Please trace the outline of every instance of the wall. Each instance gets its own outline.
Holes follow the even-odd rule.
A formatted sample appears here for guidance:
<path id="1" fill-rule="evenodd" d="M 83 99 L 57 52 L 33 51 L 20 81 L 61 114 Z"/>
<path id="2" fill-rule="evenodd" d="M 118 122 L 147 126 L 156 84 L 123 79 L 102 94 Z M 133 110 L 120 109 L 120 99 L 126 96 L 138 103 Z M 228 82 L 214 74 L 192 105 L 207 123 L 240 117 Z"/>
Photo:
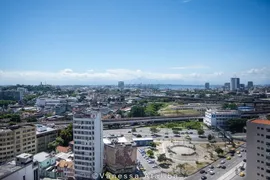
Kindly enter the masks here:
<path id="1" fill-rule="evenodd" d="M 39 180 L 39 176 L 38 179 L 34 179 L 34 170 L 38 168 L 34 168 L 33 170 L 32 165 L 32 164 L 29 165 L 23 168 L 18 171 L 14 172 L 14 173 L 9 175 L 9 176 L 4 178 L 3 180 L 23 180 L 23 176 L 25 176 L 25 180 Z"/>

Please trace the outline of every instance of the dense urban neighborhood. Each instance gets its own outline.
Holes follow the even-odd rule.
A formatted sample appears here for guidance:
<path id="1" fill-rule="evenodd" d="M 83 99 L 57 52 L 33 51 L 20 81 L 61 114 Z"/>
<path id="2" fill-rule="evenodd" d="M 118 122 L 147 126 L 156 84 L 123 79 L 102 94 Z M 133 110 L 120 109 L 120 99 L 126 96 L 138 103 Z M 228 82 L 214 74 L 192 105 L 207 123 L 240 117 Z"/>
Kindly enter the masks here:
<path id="1" fill-rule="evenodd" d="M 248 143 L 255 137 L 248 138 L 247 135 L 254 122 L 270 124 L 267 119 L 270 119 L 270 87 L 264 86 L 254 86 L 252 81 L 245 86 L 233 77 L 231 83 L 227 83 L 223 86 L 210 86 L 208 82 L 202 87 L 183 86 L 176 88 L 172 85 L 154 85 L 140 84 L 126 85 L 121 80 L 118 85 L 96 86 L 56 86 L 48 85 L 28 86 L 24 85 L 2 86 L 0 93 L 0 129 L 0 179 L 8 180 L 23 176 L 27 179 L 31 177 L 46 179 L 81 179 L 86 178 L 125 179 L 161 179 L 167 176 L 176 179 L 225 179 L 229 177 L 233 179 L 245 179 L 247 173 L 246 168 L 251 168 L 247 163 L 255 160 L 246 153 L 248 148 L 253 149 Z"/>

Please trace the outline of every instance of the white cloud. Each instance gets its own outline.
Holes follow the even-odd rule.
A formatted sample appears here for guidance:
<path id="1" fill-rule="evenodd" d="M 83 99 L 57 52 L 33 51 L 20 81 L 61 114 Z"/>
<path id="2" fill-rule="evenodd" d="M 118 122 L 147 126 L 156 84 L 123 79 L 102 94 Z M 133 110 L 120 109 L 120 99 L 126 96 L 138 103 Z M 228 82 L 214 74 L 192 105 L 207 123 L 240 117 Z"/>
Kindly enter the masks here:
<path id="1" fill-rule="evenodd" d="M 190 73 L 190 74 L 171 73 L 167 73 L 153 72 L 143 71 L 139 69 L 135 70 L 125 69 L 109 69 L 102 72 L 98 72 L 91 70 L 84 72 L 77 72 L 70 69 L 64 69 L 57 72 L 52 72 L 30 71 L 0 71 L 0 81 L 5 84 L 23 83 L 27 84 L 33 82 L 47 81 L 56 84 L 68 83 L 70 84 L 86 82 L 109 82 L 121 80 L 126 80 L 124 81 L 140 79 L 144 80 L 148 80 L 175 81 L 182 81 L 186 82 L 194 80 L 198 81 L 200 78 L 205 77 L 205 78 L 218 76 L 215 73 L 209 74 Z"/>
<path id="2" fill-rule="evenodd" d="M 201 65 L 195 65 L 191 66 L 186 66 L 172 67 L 169 69 L 179 70 L 194 69 L 205 69 L 209 68 L 209 66 Z"/>
<path id="3" fill-rule="evenodd" d="M 45 81 L 50 84 L 60 84 L 58 85 L 67 84 L 101 84 L 114 83 L 120 80 L 123 80 L 129 82 L 140 82 L 155 83 L 159 82 L 164 83 L 191 84 L 202 84 L 205 82 L 209 82 L 212 84 L 222 84 L 228 81 L 232 74 L 226 74 L 223 72 L 201 73 L 196 72 L 190 73 L 173 73 L 169 72 L 167 73 L 157 72 L 143 71 L 139 69 L 135 70 L 127 69 L 110 69 L 103 71 L 98 71 L 90 70 L 83 72 L 78 72 L 68 68 L 59 71 L 53 72 L 29 71 L 0 71 L 0 81 L 2 85 L 11 84 L 38 84 Z M 240 77 L 242 82 L 248 80 L 252 80 L 257 84 L 269 80 L 265 77 L 269 77 L 270 71 L 266 68 L 259 68 L 245 71 Z M 261 82 L 258 80 L 261 79 Z"/>

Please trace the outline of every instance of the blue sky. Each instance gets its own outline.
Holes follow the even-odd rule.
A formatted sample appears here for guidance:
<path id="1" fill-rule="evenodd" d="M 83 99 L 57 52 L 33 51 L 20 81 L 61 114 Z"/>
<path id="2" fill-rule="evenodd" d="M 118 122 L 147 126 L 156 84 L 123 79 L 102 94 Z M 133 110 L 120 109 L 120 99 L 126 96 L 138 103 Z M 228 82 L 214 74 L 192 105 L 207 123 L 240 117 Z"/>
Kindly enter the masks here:
<path id="1" fill-rule="evenodd" d="M 119 80 L 123 80 L 128 83 L 163 83 L 186 84 L 203 84 L 207 81 L 213 84 L 222 84 L 228 81 L 231 76 L 239 76 L 244 84 L 248 80 L 253 80 L 255 84 L 261 84 L 270 83 L 270 0 L 264 0 L 120 0 L 82 0 L 78 1 L 70 0 L 11 0 L 0 0 L 0 84 L 37 84 L 42 81 L 54 84 L 113 84 Z"/>

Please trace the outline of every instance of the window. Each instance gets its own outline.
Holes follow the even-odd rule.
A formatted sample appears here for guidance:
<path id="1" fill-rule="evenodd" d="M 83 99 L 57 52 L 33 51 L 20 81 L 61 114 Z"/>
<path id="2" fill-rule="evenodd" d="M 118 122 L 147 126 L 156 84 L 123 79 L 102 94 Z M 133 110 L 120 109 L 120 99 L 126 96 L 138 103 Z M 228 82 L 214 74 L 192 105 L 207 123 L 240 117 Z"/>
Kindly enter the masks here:
<path id="1" fill-rule="evenodd" d="M 23 180 L 25 180 L 25 176 L 23 176 Z"/>

